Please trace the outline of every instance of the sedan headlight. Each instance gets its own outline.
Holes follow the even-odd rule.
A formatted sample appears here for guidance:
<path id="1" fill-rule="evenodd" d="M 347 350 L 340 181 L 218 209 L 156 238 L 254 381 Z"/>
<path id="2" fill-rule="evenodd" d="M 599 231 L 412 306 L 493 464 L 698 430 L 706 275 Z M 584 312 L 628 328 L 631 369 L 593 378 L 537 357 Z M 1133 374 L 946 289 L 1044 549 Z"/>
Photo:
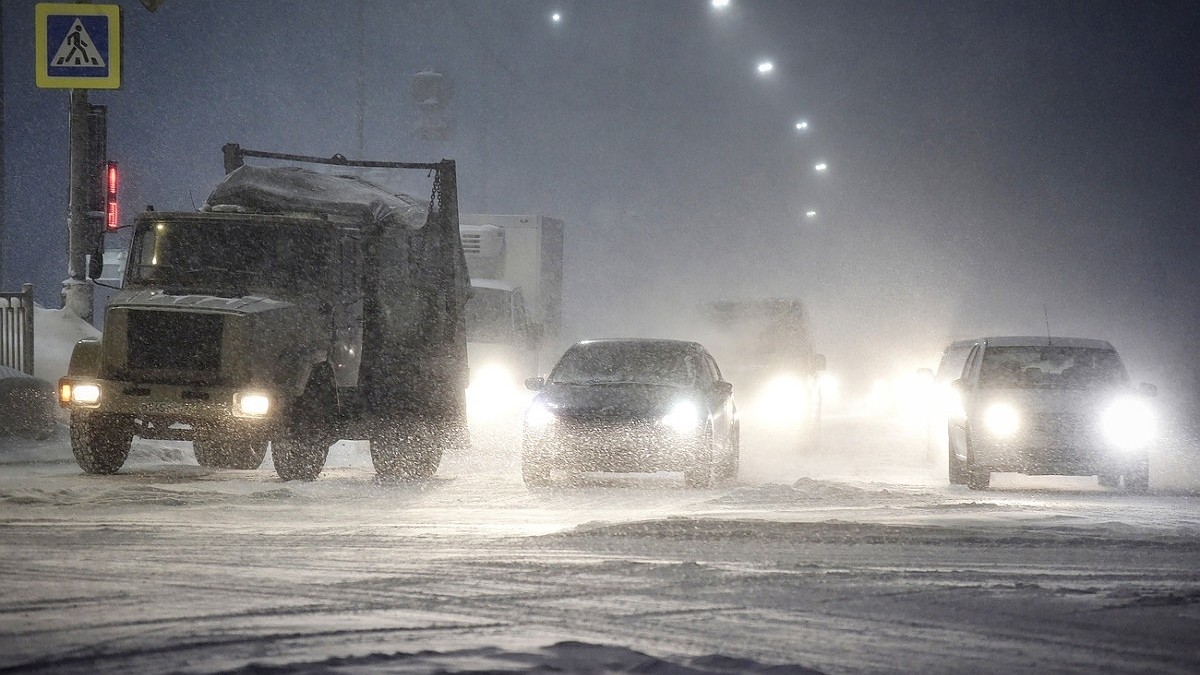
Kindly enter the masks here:
<path id="1" fill-rule="evenodd" d="M 555 414 L 543 403 L 539 401 L 535 401 L 527 410 L 525 416 L 525 422 L 528 427 L 536 429 L 544 428 L 554 423 L 557 419 Z"/>
<path id="2" fill-rule="evenodd" d="M 1020 417 L 1016 408 L 1008 403 L 999 402 L 992 404 L 985 409 L 983 420 L 985 429 L 994 436 L 1002 438 L 1012 437 L 1020 428 Z"/>
<path id="3" fill-rule="evenodd" d="M 1105 410 L 1101 422 L 1103 433 L 1110 442 L 1123 449 L 1139 449 L 1145 446 L 1155 437 L 1157 430 L 1157 421 L 1153 410 L 1147 402 L 1133 397 L 1129 397 L 1116 400 Z"/>
<path id="4" fill-rule="evenodd" d="M 678 401 L 661 420 L 662 424 L 677 432 L 682 433 L 693 431 L 698 427 L 701 421 L 701 416 L 698 407 L 692 401 Z"/>

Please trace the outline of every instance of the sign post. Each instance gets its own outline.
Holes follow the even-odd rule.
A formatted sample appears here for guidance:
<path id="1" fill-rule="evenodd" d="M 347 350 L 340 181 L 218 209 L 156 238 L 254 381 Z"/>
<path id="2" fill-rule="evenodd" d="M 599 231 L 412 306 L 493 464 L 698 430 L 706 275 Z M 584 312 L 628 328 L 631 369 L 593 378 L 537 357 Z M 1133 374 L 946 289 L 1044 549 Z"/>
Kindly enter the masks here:
<path id="1" fill-rule="evenodd" d="M 87 254 L 99 249 L 100 230 L 91 214 L 90 203 L 99 178 L 100 164 L 95 156 L 93 136 L 104 133 L 102 129 L 92 129 L 93 106 L 88 103 L 87 89 L 118 89 L 121 80 L 120 9 L 118 5 L 96 5 L 84 3 L 38 3 L 35 8 L 35 77 L 38 88 L 70 89 L 69 118 L 70 122 L 68 242 L 68 277 L 63 283 L 62 295 L 63 305 L 88 322 L 93 320 L 93 289 L 87 278 Z"/>

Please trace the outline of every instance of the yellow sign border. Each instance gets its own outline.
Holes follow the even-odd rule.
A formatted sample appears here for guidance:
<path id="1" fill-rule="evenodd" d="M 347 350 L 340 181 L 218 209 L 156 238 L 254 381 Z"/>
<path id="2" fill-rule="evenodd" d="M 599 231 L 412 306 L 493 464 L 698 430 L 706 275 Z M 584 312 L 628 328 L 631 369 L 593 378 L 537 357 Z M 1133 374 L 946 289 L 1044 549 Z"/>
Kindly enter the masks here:
<path id="1" fill-rule="evenodd" d="M 120 87 L 121 74 L 120 7 L 116 5 L 100 5 L 81 3 L 38 3 L 35 7 L 35 59 L 36 87 L 43 88 L 115 89 Z M 48 71 L 48 55 L 49 48 L 47 30 L 48 16 L 71 16 L 94 15 L 104 15 L 108 17 L 108 55 L 109 75 L 105 77 L 73 77 L 51 76 Z"/>

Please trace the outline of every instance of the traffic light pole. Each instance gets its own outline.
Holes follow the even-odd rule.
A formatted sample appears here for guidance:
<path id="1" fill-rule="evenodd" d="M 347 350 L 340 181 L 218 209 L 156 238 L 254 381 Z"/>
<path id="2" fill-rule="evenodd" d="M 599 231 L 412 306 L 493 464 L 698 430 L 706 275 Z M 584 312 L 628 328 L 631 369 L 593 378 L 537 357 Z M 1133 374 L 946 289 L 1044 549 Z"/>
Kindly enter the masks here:
<path id="1" fill-rule="evenodd" d="M 69 137 L 70 141 L 69 158 L 68 266 L 68 278 L 63 282 L 62 295 L 63 306 L 91 324 L 93 317 L 93 289 L 87 278 L 87 254 L 92 252 L 95 237 L 93 222 L 89 214 L 89 204 L 93 188 L 91 184 L 95 167 L 91 166 L 91 143 L 89 119 L 90 106 L 86 89 L 70 89 Z"/>

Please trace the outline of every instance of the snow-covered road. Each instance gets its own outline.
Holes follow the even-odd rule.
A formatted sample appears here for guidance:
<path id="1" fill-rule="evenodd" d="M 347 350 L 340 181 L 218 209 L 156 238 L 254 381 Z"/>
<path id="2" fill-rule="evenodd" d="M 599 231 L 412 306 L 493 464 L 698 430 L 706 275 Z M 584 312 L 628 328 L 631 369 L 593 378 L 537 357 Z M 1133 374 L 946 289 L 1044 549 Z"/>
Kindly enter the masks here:
<path id="1" fill-rule="evenodd" d="M 598 478 L 579 488 L 530 490 L 522 484 L 512 452 L 447 457 L 437 478 L 415 483 L 376 480 L 362 444 L 338 444 L 322 477 L 314 483 L 282 483 L 270 471 L 208 471 L 195 465 L 188 444 L 137 441 L 129 465 L 116 477 L 81 476 L 62 438 L 0 449 L 0 672 L 280 672 L 449 672 L 550 669 L 592 672 L 755 672 L 786 664 L 779 672 L 1179 672 L 1200 671 L 1200 500 L 1195 493 L 1193 457 L 1185 453 L 1158 458 L 1153 494 L 1135 497 L 1097 487 L 1095 479 L 998 476 L 987 494 L 949 486 L 914 434 L 879 420 L 831 419 L 822 451 L 803 455 L 779 450 L 763 439 L 747 447 L 740 481 L 715 490 L 686 490 L 677 476 Z"/>

